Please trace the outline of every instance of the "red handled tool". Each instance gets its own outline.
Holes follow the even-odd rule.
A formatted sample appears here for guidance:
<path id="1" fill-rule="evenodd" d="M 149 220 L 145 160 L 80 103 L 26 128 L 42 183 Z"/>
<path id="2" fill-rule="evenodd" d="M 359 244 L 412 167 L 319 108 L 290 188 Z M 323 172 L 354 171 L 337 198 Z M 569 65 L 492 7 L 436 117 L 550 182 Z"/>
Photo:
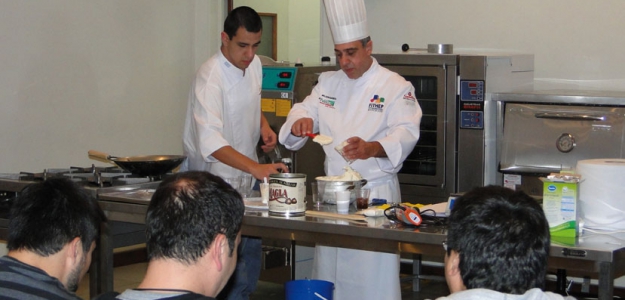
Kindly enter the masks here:
<path id="1" fill-rule="evenodd" d="M 391 220 L 398 221 L 407 225 L 415 226 L 419 226 L 423 220 L 418 209 L 411 207 L 403 205 L 397 205 L 387 208 L 384 212 L 385 216 Z"/>

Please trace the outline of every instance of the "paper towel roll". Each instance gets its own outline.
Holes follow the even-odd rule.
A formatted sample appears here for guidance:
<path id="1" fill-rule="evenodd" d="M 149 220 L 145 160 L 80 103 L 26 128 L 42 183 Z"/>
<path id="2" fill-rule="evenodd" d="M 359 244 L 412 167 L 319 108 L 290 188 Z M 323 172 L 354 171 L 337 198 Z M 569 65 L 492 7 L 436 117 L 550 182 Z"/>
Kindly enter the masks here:
<path id="1" fill-rule="evenodd" d="M 625 229 L 625 159 L 591 159 L 578 161 L 576 171 L 583 176 L 579 187 L 580 197 L 580 216 L 582 217 L 586 227 L 594 229 L 611 230 L 621 230 Z"/>

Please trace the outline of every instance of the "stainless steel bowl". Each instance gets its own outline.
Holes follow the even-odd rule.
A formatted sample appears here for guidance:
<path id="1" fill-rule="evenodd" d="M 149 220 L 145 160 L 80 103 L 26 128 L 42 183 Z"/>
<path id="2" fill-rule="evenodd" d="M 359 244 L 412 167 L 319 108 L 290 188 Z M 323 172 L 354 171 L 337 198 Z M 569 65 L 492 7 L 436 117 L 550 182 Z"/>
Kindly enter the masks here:
<path id="1" fill-rule="evenodd" d="M 356 189 L 366 185 L 367 181 L 365 179 L 353 181 L 336 181 L 324 180 L 323 177 L 317 177 L 318 189 L 318 196 L 323 203 L 336 204 L 335 197 L 335 192 L 348 190 L 352 191 L 350 197 L 350 203 L 354 202 L 356 198 L 356 195 L 353 191 Z"/>
<path id="2" fill-rule="evenodd" d="M 452 54 L 453 52 L 453 45 L 451 44 L 428 44 L 427 47 L 427 51 L 428 53 L 445 54 Z"/>

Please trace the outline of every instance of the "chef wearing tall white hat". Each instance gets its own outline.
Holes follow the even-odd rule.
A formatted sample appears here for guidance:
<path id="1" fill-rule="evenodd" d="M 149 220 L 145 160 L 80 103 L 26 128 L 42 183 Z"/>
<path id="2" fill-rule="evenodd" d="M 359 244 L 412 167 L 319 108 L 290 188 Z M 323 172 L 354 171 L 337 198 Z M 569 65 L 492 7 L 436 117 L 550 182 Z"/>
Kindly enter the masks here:
<path id="1" fill-rule="evenodd" d="M 414 93 L 414 87 L 402 77 L 379 65 L 371 55 L 372 46 L 367 27 L 366 11 L 363 0 L 323 0 L 334 41 L 336 59 L 342 70 L 322 73 L 313 91 L 304 101 L 293 106 L 279 134 L 279 141 L 291 150 L 300 149 L 307 141 L 306 133 L 318 133 L 333 137 L 333 143 L 323 146 L 326 157 L 324 164 L 327 175 L 341 175 L 347 163 L 333 147 L 346 140 L 350 143 L 342 149 L 348 159 L 355 159 L 350 166 L 368 180 L 366 187 L 372 189 L 370 198 L 381 198 L 396 203 L 401 201 L 397 174 L 407 156 L 413 149 L 419 138 L 419 126 L 422 113 Z M 399 256 L 395 254 L 331 247 L 317 245 L 312 277 L 333 282 L 335 286 L 335 299 L 401 299 L 399 279 Z"/>

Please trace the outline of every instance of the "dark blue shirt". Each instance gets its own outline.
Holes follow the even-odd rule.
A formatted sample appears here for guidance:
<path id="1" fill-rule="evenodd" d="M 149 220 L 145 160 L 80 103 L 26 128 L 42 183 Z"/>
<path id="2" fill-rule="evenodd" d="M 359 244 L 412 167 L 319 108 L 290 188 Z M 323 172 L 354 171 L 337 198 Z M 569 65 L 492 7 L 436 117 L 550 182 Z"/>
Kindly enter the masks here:
<path id="1" fill-rule="evenodd" d="M 5 256 L 0 258 L 0 299 L 25 299 L 42 300 L 57 299 L 62 300 L 73 299 L 82 300 L 73 293 L 67 290 L 58 279 L 50 276 L 43 270 L 21 262 L 11 257 Z"/>

